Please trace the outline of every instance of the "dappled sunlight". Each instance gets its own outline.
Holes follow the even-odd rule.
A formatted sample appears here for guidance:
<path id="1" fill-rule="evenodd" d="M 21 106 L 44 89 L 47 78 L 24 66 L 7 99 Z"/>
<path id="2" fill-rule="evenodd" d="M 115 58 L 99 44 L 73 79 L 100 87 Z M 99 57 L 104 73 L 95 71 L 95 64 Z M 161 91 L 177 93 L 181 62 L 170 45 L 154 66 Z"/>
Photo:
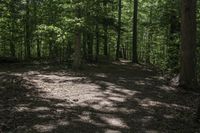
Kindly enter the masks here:
<path id="1" fill-rule="evenodd" d="M 45 125 L 34 125 L 33 128 L 34 129 L 38 132 L 42 133 L 54 131 L 52 130 L 57 128 L 56 127 L 54 124 L 47 124 Z"/>
<path id="2" fill-rule="evenodd" d="M 124 121 L 123 120 L 123 119 L 115 117 L 111 117 L 105 116 L 106 117 L 101 117 L 102 120 L 106 122 L 104 123 L 106 123 L 111 126 L 122 128 L 128 128 L 128 127 Z"/>
<path id="3" fill-rule="evenodd" d="M 159 107 L 172 108 L 182 110 L 182 109 L 186 110 L 190 110 L 192 108 L 189 107 L 176 104 L 171 104 L 165 103 L 158 101 L 153 101 L 152 99 L 146 98 L 142 100 L 138 103 L 143 107 Z"/>
<path id="4" fill-rule="evenodd" d="M 176 89 L 176 88 L 170 86 L 164 85 L 160 86 L 156 86 L 162 90 L 166 91 L 167 92 L 174 91 L 175 93 Z"/>
<path id="5" fill-rule="evenodd" d="M 140 81 L 135 81 L 135 85 L 140 85 L 144 86 L 147 85 L 145 86 L 151 85 L 151 83 L 147 83 L 149 82 L 142 80 L 138 80 Z"/>
<path id="6" fill-rule="evenodd" d="M 0 112 L 3 115 L 7 117 L 1 120 L 7 122 L 7 118 L 12 117 L 13 111 L 16 117 L 13 121 L 9 122 L 12 128 L 18 131 L 34 132 L 35 133 L 64 132 L 76 133 L 80 131 L 84 132 L 89 131 L 92 133 L 98 131 L 98 133 L 115 132 L 123 133 L 126 132 L 160 132 L 164 129 L 173 132 L 174 128 L 179 129 L 181 131 L 186 129 L 182 126 L 185 124 L 195 131 L 195 125 L 191 121 L 188 125 L 186 120 L 192 117 L 193 113 L 195 110 L 193 101 L 190 103 L 183 103 L 190 98 L 178 94 L 175 88 L 171 87 L 164 83 L 163 79 L 157 77 L 153 74 L 149 74 L 149 76 L 143 75 L 130 76 L 129 73 L 134 73 L 136 68 L 134 67 L 132 71 L 128 66 L 127 71 L 116 72 L 118 68 L 117 66 L 114 70 L 112 65 L 112 72 L 104 72 L 104 68 L 101 72 L 96 72 L 98 68 L 91 71 L 78 72 L 70 72 L 62 70 L 58 71 L 52 71 L 48 72 L 48 70 L 16 72 L 12 72 L 8 75 L 1 76 L 1 81 L 2 83 L 0 95 L 7 95 L 8 97 L 3 98 L 2 105 L 7 102 L 10 111 L 5 115 Z M 197 98 L 199 95 L 192 95 L 193 98 Z M 173 123 L 178 123 L 175 128 Z M 122 68 L 126 70 L 125 64 Z M 184 120 L 184 116 L 188 118 Z M 17 120 L 17 126 L 15 124 Z"/>
<path id="7" fill-rule="evenodd" d="M 102 73 L 99 73 L 94 76 L 98 77 L 103 78 L 108 78 L 106 74 Z"/>

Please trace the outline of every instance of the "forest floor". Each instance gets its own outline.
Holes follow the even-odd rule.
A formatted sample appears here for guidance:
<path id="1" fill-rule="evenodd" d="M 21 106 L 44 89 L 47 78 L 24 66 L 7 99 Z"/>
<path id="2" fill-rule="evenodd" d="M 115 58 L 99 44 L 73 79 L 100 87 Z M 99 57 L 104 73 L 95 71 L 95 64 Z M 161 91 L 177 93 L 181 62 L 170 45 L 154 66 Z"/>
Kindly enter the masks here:
<path id="1" fill-rule="evenodd" d="M 80 71 L 73 71 L 64 67 L 56 67 L 45 65 L 41 66 L 37 65 L 23 67 L 20 65 L 0 65 L 0 133 L 86 133 L 200 133 L 200 126 L 193 121 L 196 111 L 199 94 L 192 92 L 188 92 L 174 88 L 169 86 L 167 82 L 157 71 L 141 65 L 133 65 L 125 63 L 114 63 L 107 65 L 89 65 Z"/>

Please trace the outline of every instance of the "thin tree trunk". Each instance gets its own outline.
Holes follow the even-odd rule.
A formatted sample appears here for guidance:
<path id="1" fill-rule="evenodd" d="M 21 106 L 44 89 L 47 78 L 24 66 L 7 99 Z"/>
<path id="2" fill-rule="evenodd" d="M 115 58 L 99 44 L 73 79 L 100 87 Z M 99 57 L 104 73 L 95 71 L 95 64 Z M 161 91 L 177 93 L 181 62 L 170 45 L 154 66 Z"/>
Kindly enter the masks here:
<path id="1" fill-rule="evenodd" d="M 34 23 L 33 21 L 34 25 L 34 29 L 32 30 L 36 31 L 37 29 L 38 20 L 37 13 L 38 13 L 37 8 L 37 4 L 36 0 L 33 0 L 33 11 Z M 40 58 L 41 58 L 41 52 L 40 45 L 39 36 L 37 35 L 35 35 L 35 38 L 37 50 L 37 57 Z"/>
<path id="2" fill-rule="evenodd" d="M 88 46 L 88 61 L 91 63 L 93 60 L 93 33 L 88 33 L 88 44 L 87 42 Z"/>
<path id="3" fill-rule="evenodd" d="M 104 26 L 104 56 L 106 56 L 107 58 L 108 54 L 108 28 L 106 27 L 108 27 L 106 23 Z"/>
<path id="4" fill-rule="evenodd" d="M 49 58 L 52 59 L 53 57 L 53 44 L 52 40 L 49 40 Z"/>
<path id="5" fill-rule="evenodd" d="M 99 39 L 99 27 L 97 23 L 96 28 L 96 57 L 95 58 L 96 62 L 98 62 L 99 56 L 99 42 L 100 44 Z"/>
<path id="6" fill-rule="evenodd" d="M 54 61 L 55 53 L 54 54 L 55 50 L 55 47 L 54 49 L 55 42 L 53 33 L 51 31 L 50 36 L 51 37 L 48 41 L 49 45 L 49 59 L 52 61 Z M 50 10 L 48 10 L 48 25 L 53 25 L 55 22 L 55 18 L 54 20 L 55 16 L 55 12 L 52 11 L 53 7 L 53 0 L 49 0 L 49 1 L 48 5 Z"/>
<path id="7" fill-rule="evenodd" d="M 149 23 L 150 25 L 148 33 L 148 40 L 147 44 L 146 57 L 146 63 L 149 64 L 151 63 L 151 46 L 153 42 L 152 40 L 153 36 L 152 29 L 151 24 L 152 26 L 152 7 L 150 8 Z"/>
<path id="8" fill-rule="evenodd" d="M 37 38 L 37 57 L 40 58 L 41 58 L 41 51 L 40 46 L 40 42 Z"/>
<path id="9" fill-rule="evenodd" d="M 119 53 L 121 42 L 121 21 L 122 7 L 122 1 L 120 0 L 118 0 L 118 34 L 117 43 L 116 56 L 116 60 L 119 60 Z"/>
<path id="10" fill-rule="evenodd" d="M 200 122 L 200 100 L 199 103 L 197 111 L 197 121 Z"/>
<path id="11" fill-rule="evenodd" d="M 104 56 L 108 57 L 108 27 L 107 20 L 105 17 L 103 26 L 104 32 Z M 104 1 L 103 6 L 104 4 L 104 8 L 107 8 L 107 1 Z M 105 13 L 107 14 L 107 9 L 105 9 Z"/>
<path id="12" fill-rule="evenodd" d="M 14 13 L 15 15 L 15 10 L 14 1 L 12 0 L 11 3 L 10 9 L 11 17 L 11 28 L 10 26 L 11 30 L 11 35 L 10 44 L 10 48 L 11 56 L 14 57 L 15 57 L 16 53 L 15 49 L 15 45 L 14 40 L 15 40 L 14 36 L 15 32 L 14 34 L 15 30 L 14 32 L 15 28 L 15 17 Z"/>
<path id="13" fill-rule="evenodd" d="M 72 66 L 73 64 L 73 69 L 76 69 L 74 70 L 79 69 L 81 68 L 81 62 L 82 58 L 81 53 L 81 36 L 82 32 L 81 34 L 80 29 L 77 29 L 75 36 L 75 40 L 74 51 L 73 59 L 73 63 Z M 76 15 L 79 19 L 81 16 L 81 12 L 80 8 L 79 8 L 76 13 Z"/>
<path id="14" fill-rule="evenodd" d="M 71 40 L 68 40 L 68 42 L 66 50 L 66 61 L 68 61 L 68 63 L 69 63 L 71 59 L 72 49 L 72 44 Z"/>
<path id="15" fill-rule="evenodd" d="M 15 30 L 14 26 L 14 22 L 11 22 L 11 29 L 12 27 L 11 31 L 11 35 L 10 46 L 11 56 L 14 57 L 15 57 L 16 54 L 14 40 L 14 28 Z M 11 20 L 14 21 L 14 20 L 15 19 Z"/>
<path id="16" fill-rule="evenodd" d="M 134 0 L 134 4 L 133 19 L 133 35 L 132 39 L 133 37 L 132 52 L 132 63 L 138 63 L 138 59 L 137 48 L 137 35 L 138 37 L 137 31 L 137 27 L 138 19 L 137 21 L 138 16 L 137 18 L 138 14 L 138 0 Z"/>
<path id="17" fill-rule="evenodd" d="M 182 33 L 181 38 L 182 42 L 181 47 L 181 61 L 180 80 L 179 82 L 181 87 L 188 89 L 195 89 L 197 86 L 196 67 L 196 48 L 197 50 L 196 37 L 197 26 L 196 21 L 196 8 L 197 0 L 182 0 L 182 5 L 181 3 L 182 9 L 182 15 L 181 20 L 182 24 L 181 27 Z"/>
<path id="18" fill-rule="evenodd" d="M 79 69 L 81 66 L 81 33 L 76 33 L 75 46 L 75 51 L 73 57 L 73 68 L 75 69 Z"/>
<path id="19" fill-rule="evenodd" d="M 147 49 L 146 53 L 147 51 L 146 58 L 146 63 L 150 64 L 151 62 L 151 46 L 153 43 L 153 34 L 151 30 L 150 30 L 148 34 L 148 40 L 147 45 Z"/>
<path id="20" fill-rule="evenodd" d="M 30 6 L 29 8 L 30 4 L 30 1 L 28 0 L 26 0 L 26 20 L 25 24 L 26 22 L 25 27 L 25 40 L 26 54 L 26 59 L 30 59 L 31 58 L 31 54 L 30 41 L 30 8 L 29 10 Z"/>
<path id="21" fill-rule="evenodd" d="M 125 57 L 123 58 L 128 59 L 128 43 L 125 43 Z"/>
<path id="22" fill-rule="evenodd" d="M 87 43 L 87 35 L 85 31 L 83 34 L 83 59 L 86 60 L 87 58 L 87 51 L 86 53 L 87 49 L 87 45 L 86 47 Z"/>

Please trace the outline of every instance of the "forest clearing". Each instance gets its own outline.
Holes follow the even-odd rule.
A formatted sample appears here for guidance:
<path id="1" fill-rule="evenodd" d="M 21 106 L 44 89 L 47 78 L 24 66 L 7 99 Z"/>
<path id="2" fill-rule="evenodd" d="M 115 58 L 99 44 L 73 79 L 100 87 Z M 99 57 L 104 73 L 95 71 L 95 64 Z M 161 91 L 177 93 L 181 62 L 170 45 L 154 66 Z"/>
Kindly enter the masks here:
<path id="1" fill-rule="evenodd" d="M 200 7 L 200 0 L 78 0 L 0 0 L 0 133 L 200 133 Z"/>
<path id="2" fill-rule="evenodd" d="M 32 66 L 25 68 L 13 66 L 9 68 L 1 69 L 0 76 L 1 91 L 0 92 L 1 101 L 0 101 L 2 109 L 0 111 L 0 124 L 4 124 L 5 131 L 9 132 L 20 133 L 24 132 L 31 133 L 48 133 L 52 132 L 59 133 L 80 133 L 84 132 L 91 133 L 95 132 L 100 133 L 120 132 L 124 133 L 139 132 L 143 133 L 172 132 L 200 132 L 199 124 L 194 122 L 195 113 L 199 95 L 198 93 L 181 91 L 169 86 L 165 79 L 154 70 L 138 65 L 130 65 L 117 63 L 108 65 L 89 66 L 89 68 L 78 72 L 74 72 L 70 70 L 67 71 L 61 67 L 49 67 L 47 66 L 39 67 Z"/>

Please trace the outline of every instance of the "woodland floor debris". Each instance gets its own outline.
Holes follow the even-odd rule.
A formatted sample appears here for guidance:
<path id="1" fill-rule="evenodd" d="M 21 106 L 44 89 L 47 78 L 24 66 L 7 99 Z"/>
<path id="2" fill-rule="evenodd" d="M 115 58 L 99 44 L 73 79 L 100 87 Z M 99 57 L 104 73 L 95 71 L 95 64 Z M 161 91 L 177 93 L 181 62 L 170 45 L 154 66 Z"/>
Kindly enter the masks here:
<path id="1" fill-rule="evenodd" d="M 140 65 L 116 64 L 106 65 L 94 65 L 81 71 L 66 70 L 61 67 L 48 67 L 44 66 L 36 67 L 31 66 L 23 67 L 12 66 L 8 67 L 0 66 L 0 125 L 3 133 L 13 132 L 14 133 L 95 133 L 118 132 L 123 133 L 140 132 L 166 132 L 175 133 L 180 132 L 184 133 L 193 132 L 200 132 L 200 126 L 193 121 L 198 101 L 199 94 L 190 92 L 186 93 L 169 86 L 167 82 L 154 70 Z"/>

